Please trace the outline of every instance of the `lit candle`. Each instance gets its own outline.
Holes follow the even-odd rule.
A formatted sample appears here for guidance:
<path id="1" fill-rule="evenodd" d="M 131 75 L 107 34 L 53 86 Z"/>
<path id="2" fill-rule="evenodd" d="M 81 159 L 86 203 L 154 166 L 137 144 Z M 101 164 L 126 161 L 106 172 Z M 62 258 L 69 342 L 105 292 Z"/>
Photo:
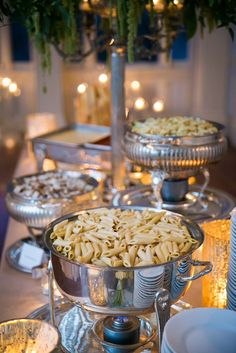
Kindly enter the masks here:
<path id="1" fill-rule="evenodd" d="M 102 84 L 106 84 L 108 80 L 108 75 L 104 73 L 101 73 L 98 78 L 99 82 Z"/>
<path id="2" fill-rule="evenodd" d="M 144 98 L 143 97 L 139 97 L 135 100 L 134 104 L 134 108 L 137 110 L 142 110 L 146 108 L 147 104 Z"/>
<path id="3" fill-rule="evenodd" d="M 227 300 L 227 294 L 226 290 L 229 259 L 230 230 L 230 220 L 216 220 L 208 222 L 202 224 L 202 228 L 205 234 L 205 240 L 203 244 L 203 260 L 209 260 L 213 263 L 213 268 L 211 273 L 203 277 L 203 305 L 208 307 L 212 307 L 225 308 Z"/>
<path id="4" fill-rule="evenodd" d="M 131 82 L 131 89 L 134 91 L 138 91 L 140 89 L 140 85 L 141 86 L 139 81 L 135 80 Z"/>
<path id="5" fill-rule="evenodd" d="M 82 83 L 78 85 L 77 88 L 77 92 L 80 94 L 82 94 L 86 92 L 88 86 L 87 83 Z"/>
<path id="6" fill-rule="evenodd" d="M 153 110 L 157 112 L 160 112 L 164 110 L 164 102 L 160 99 L 156 100 L 153 104 Z"/>
<path id="7" fill-rule="evenodd" d="M 7 88 L 10 84 L 11 83 L 11 79 L 7 77 L 3 77 L 5 78 L 2 78 L 1 85 L 5 88 Z"/>

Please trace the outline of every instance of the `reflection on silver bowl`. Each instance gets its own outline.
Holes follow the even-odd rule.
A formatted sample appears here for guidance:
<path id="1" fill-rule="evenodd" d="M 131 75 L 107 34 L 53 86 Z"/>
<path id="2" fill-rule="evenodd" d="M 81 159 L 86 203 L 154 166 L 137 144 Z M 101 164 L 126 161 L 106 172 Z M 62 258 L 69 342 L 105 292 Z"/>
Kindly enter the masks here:
<path id="1" fill-rule="evenodd" d="M 60 218 L 51 223 L 46 229 L 44 235 L 45 244 L 51 252 L 51 256 L 54 275 L 57 284 L 62 294 L 72 301 L 91 311 L 109 314 L 120 314 L 127 313 L 131 314 L 140 313 L 153 310 L 153 305 L 157 282 L 170 292 L 172 302 L 176 302 L 185 292 L 188 289 L 189 281 L 200 277 L 211 271 L 211 264 L 208 262 L 203 262 L 193 261 L 191 257 L 193 252 L 202 244 L 204 238 L 203 233 L 199 226 L 179 215 L 182 221 L 187 227 L 191 235 L 196 241 L 191 247 L 187 253 L 172 261 L 158 265 L 142 267 L 103 267 L 87 264 L 80 264 L 70 260 L 56 251 L 53 246 L 50 238 L 54 225 L 65 219 L 74 220 L 77 218 L 79 213 L 75 213 Z M 160 273 L 160 266 L 164 271 L 164 279 L 158 278 L 149 281 L 154 283 L 147 283 L 144 281 L 137 281 L 138 273 L 145 269 L 153 269 Z M 146 290 L 145 297 L 136 298 L 135 294 L 140 286 L 155 286 L 155 290 Z M 205 266 L 198 274 L 193 275 L 193 266 Z M 136 210 L 144 210 L 144 207 L 131 207 Z"/>
<path id="2" fill-rule="evenodd" d="M 217 162 L 221 159 L 227 148 L 227 141 L 224 135 L 224 126 L 217 123 L 212 123 L 217 127 L 218 132 L 210 135 L 200 136 L 185 136 L 181 137 L 175 136 L 143 135 L 132 132 L 131 126 L 128 126 L 124 138 L 124 147 L 126 155 L 130 160 L 139 165 L 151 169 L 156 169 L 164 171 L 171 178 L 175 178 L 180 179 L 189 177 L 197 173 L 201 167 L 204 167 L 211 163 Z"/>

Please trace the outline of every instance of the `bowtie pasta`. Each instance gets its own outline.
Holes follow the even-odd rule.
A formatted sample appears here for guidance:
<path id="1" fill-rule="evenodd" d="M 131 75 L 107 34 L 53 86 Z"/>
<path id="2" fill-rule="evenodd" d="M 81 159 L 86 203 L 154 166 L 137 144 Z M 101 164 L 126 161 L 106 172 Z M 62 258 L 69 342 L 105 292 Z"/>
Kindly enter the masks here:
<path id="1" fill-rule="evenodd" d="M 199 118 L 188 117 L 182 116 L 178 116 L 174 117 L 154 118 L 148 118 L 144 121 L 138 121 L 134 122 L 132 128 L 132 132 L 143 134 L 147 134 L 165 136 L 202 136 L 216 133 L 218 131 L 216 127 L 210 122 Z"/>

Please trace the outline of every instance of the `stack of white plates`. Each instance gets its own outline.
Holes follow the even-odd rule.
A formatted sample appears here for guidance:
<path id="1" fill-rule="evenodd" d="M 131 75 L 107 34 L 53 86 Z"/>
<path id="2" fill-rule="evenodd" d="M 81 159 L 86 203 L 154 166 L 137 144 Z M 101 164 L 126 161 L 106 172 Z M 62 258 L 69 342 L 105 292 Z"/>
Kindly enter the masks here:
<path id="1" fill-rule="evenodd" d="M 164 279 L 164 266 L 160 266 L 157 268 L 149 268 L 139 271 L 135 271 L 134 286 L 135 287 L 134 294 L 133 302 L 135 307 L 142 308 L 147 308 L 153 304 L 156 293 L 159 289 L 163 287 Z"/>
<path id="2" fill-rule="evenodd" d="M 197 308 L 195 309 L 187 310 L 173 316 L 167 323 L 164 330 L 161 351 L 161 353 L 223 353 L 221 352 L 230 353 L 236 353 L 236 313 L 230 310 L 210 308 Z"/>
<path id="3" fill-rule="evenodd" d="M 231 213 L 231 219 L 230 240 L 230 253 L 229 268 L 227 286 L 227 305 L 228 309 L 235 310 L 236 310 L 236 207 Z M 236 348 L 235 351 L 236 353 Z"/>

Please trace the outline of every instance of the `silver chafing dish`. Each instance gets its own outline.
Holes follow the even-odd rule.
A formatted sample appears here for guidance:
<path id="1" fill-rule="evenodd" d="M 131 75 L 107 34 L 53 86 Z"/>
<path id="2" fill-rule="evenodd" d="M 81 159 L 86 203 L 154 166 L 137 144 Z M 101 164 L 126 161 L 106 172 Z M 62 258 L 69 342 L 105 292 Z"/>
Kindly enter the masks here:
<path id="1" fill-rule="evenodd" d="M 82 192 L 70 198 L 62 197 L 64 198 L 51 198 L 44 200 L 33 199 L 24 197 L 14 192 L 15 187 L 22 184 L 24 182 L 24 178 L 35 176 L 44 175 L 48 173 L 58 173 L 51 171 L 50 172 L 38 173 L 35 174 L 22 176 L 14 179 L 9 183 L 5 200 L 8 211 L 13 218 L 18 221 L 25 224 L 30 228 L 42 229 L 48 225 L 53 220 L 64 214 L 86 207 L 86 208 L 96 206 L 96 202 L 99 198 L 100 192 L 100 186 L 97 180 L 92 177 L 77 171 L 62 171 L 63 175 L 66 176 L 80 179 L 93 188 L 88 192 Z"/>
<path id="2" fill-rule="evenodd" d="M 188 217 L 197 219 L 200 205 L 200 212 L 211 209 L 210 201 L 204 196 L 210 179 L 210 175 L 207 166 L 212 163 L 218 162 L 223 156 L 227 149 L 227 143 L 224 126 L 215 122 L 210 122 L 213 126 L 217 128 L 217 132 L 211 134 L 200 136 L 164 136 L 152 134 L 141 134 L 132 131 L 132 123 L 127 124 L 124 140 L 124 148 L 126 155 L 131 162 L 140 166 L 145 169 L 149 170 L 152 177 L 152 192 L 149 198 L 149 203 L 153 206 L 160 209 L 162 207 L 186 214 L 186 208 L 181 206 L 185 205 L 192 210 L 188 213 Z M 189 191 L 188 178 L 196 175 L 201 172 L 205 179 L 203 185 L 199 186 L 199 191 L 196 193 Z M 214 216 L 214 212 L 210 211 L 210 217 Z"/>
<path id="3" fill-rule="evenodd" d="M 20 271 L 29 273 L 33 270 L 21 264 L 20 260 L 23 247 L 25 243 L 29 245 L 39 247 L 45 250 L 41 235 L 42 235 L 42 229 L 48 225 L 53 220 L 67 213 L 90 207 L 96 207 L 100 202 L 100 198 L 102 190 L 102 183 L 99 182 L 91 176 L 75 171 L 61 171 L 64 177 L 70 177 L 77 178 L 89 185 L 91 190 L 86 192 L 80 191 L 72 197 L 61 197 L 41 199 L 25 197 L 15 192 L 15 187 L 20 186 L 24 183 L 24 178 L 31 177 L 37 177 L 41 175 L 53 174 L 59 171 L 49 171 L 51 172 L 37 173 L 35 174 L 22 176 L 14 179 L 8 184 L 7 193 L 5 199 L 7 209 L 11 217 L 20 222 L 25 224 L 29 231 L 29 236 L 19 240 L 12 244 L 6 251 L 6 258 L 10 265 Z M 46 254 L 41 261 L 45 262 L 48 260 Z"/>
<path id="4" fill-rule="evenodd" d="M 43 171 L 43 163 L 45 158 L 49 158 L 56 162 L 70 163 L 70 164 L 95 166 L 101 170 L 110 171 L 111 167 L 111 149 L 109 140 L 111 132 L 109 127 L 89 124 L 74 124 L 35 138 L 32 141 L 33 148 L 37 162 L 39 171 Z"/>
<path id="5" fill-rule="evenodd" d="M 127 157 L 133 162 L 150 170 L 155 169 L 165 172 L 167 178 L 182 179 L 197 174 L 199 169 L 206 166 L 211 163 L 217 162 L 221 159 L 227 148 L 227 141 L 224 134 L 225 130 L 224 126 L 215 122 L 210 122 L 216 127 L 218 131 L 212 134 L 203 136 L 184 136 L 180 137 L 176 136 L 165 136 L 145 134 L 139 134 L 132 131 L 132 126 L 131 124 L 127 126 L 124 140 L 124 147 Z"/>
<path id="6" fill-rule="evenodd" d="M 74 303 L 87 310 L 112 315 L 118 314 L 122 315 L 126 314 L 130 315 L 153 311 L 153 305 L 156 293 L 161 288 L 167 289 L 170 294 L 170 298 L 172 303 L 176 302 L 187 290 L 191 280 L 194 280 L 210 272 L 212 267 L 210 262 L 204 262 L 193 260 L 191 255 L 203 244 L 204 236 L 202 230 L 198 225 L 178 214 L 185 226 L 186 225 L 192 237 L 197 240 L 185 255 L 181 256 L 174 261 L 170 261 L 159 265 L 140 267 L 103 267 L 87 264 L 80 264 L 70 260 L 59 253 L 54 249 L 50 235 L 55 225 L 66 219 L 71 221 L 77 218 L 80 213 L 78 212 L 61 217 L 53 222 L 45 229 L 44 236 L 45 243 L 51 254 L 52 267 L 56 283 L 64 296 Z M 158 285 L 157 287 L 145 280 L 150 274 L 157 279 Z M 194 275 L 194 267 L 203 266 L 203 269 Z M 132 209 L 143 211 L 144 207 L 132 207 Z M 170 214 L 177 215 L 177 214 L 166 211 Z M 128 207 L 122 207 L 123 210 Z"/>

